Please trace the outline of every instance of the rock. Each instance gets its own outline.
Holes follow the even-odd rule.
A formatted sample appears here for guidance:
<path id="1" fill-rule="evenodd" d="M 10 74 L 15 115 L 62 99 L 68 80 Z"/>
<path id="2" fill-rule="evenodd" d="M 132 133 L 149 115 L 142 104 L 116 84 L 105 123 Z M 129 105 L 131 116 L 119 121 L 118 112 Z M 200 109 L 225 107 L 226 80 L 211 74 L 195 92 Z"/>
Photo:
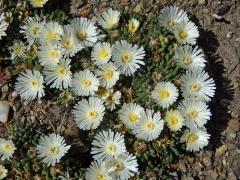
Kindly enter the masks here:
<path id="1" fill-rule="evenodd" d="M 203 164 L 207 167 L 212 165 L 212 163 L 210 157 L 207 156 L 203 157 L 203 161 L 202 159 Z"/>
<path id="2" fill-rule="evenodd" d="M 224 155 L 228 148 L 227 144 L 225 144 L 216 149 L 215 156 L 215 157 L 219 157 L 223 155 Z"/>
<path id="3" fill-rule="evenodd" d="M 216 178 L 217 180 L 218 174 L 216 171 L 216 170 L 212 172 L 211 173 L 210 175 L 211 179 L 215 180 Z"/>
<path id="4" fill-rule="evenodd" d="M 7 122 L 8 118 L 9 111 L 10 107 L 10 105 L 8 101 L 0 101 L 0 122 L 4 123 Z"/>
<path id="5" fill-rule="evenodd" d="M 203 5 L 201 4 L 206 4 L 206 0 L 198 0 L 198 4 Z"/>
<path id="6" fill-rule="evenodd" d="M 227 177 L 228 180 L 237 180 L 237 178 L 234 174 L 233 172 L 230 172 Z"/>
<path id="7" fill-rule="evenodd" d="M 141 12 L 142 5 L 140 3 L 138 4 L 134 7 L 133 12 L 139 13 L 140 12 Z"/>
<path id="8" fill-rule="evenodd" d="M 195 158 L 193 157 L 188 157 L 188 160 L 190 164 L 193 164 L 195 160 Z"/>
<path id="9" fill-rule="evenodd" d="M 178 167 L 180 171 L 185 173 L 187 171 L 186 167 L 184 163 L 180 163 L 179 162 Z"/>
<path id="10" fill-rule="evenodd" d="M 230 119 L 228 123 L 228 128 L 233 131 L 236 132 L 240 130 L 240 124 L 238 119 Z"/>

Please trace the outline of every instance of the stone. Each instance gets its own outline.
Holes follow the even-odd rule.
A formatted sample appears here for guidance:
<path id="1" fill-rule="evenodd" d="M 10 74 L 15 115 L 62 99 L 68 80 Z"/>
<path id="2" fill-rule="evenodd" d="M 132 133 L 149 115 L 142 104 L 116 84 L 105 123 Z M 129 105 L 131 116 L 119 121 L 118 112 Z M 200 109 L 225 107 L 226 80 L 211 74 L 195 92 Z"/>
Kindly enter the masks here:
<path id="1" fill-rule="evenodd" d="M 206 3 L 206 0 L 198 0 L 198 4 L 200 4 L 201 5 Z"/>
<path id="2" fill-rule="evenodd" d="M 216 157 L 220 157 L 220 156 L 224 155 L 228 148 L 227 144 L 223 144 L 223 145 L 216 149 L 215 156 Z"/>
<path id="3" fill-rule="evenodd" d="M 236 132 L 240 130 L 240 126 L 239 119 L 230 119 L 228 123 L 228 128 L 233 131 Z"/>
<path id="4" fill-rule="evenodd" d="M 9 111 L 10 107 L 10 103 L 7 101 L 0 101 L 0 122 L 4 123 L 7 122 L 8 118 Z"/>

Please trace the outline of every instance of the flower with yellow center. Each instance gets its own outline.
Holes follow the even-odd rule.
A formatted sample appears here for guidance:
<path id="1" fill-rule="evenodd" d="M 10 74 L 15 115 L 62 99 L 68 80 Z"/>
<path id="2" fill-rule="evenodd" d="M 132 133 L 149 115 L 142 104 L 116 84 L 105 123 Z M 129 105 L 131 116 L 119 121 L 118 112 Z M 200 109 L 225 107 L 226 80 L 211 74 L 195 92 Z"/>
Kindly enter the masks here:
<path id="1" fill-rule="evenodd" d="M 189 71 L 188 70 L 185 74 L 184 73 L 180 79 L 181 83 L 181 88 L 182 94 L 185 99 L 190 98 L 192 98 L 196 100 L 204 101 L 208 102 L 214 95 L 215 90 L 216 88 L 213 79 L 209 77 L 209 75 L 201 69 L 194 69 Z"/>
<path id="2" fill-rule="evenodd" d="M 161 118 L 160 112 L 154 113 L 154 111 L 149 109 L 148 109 L 142 113 L 141 116 L 140 120 L 133 129 L 133 132 L 137 138 L 147 141 L 151 141 L 157 138 L 160 134 L 163 129 L 164 123 L 164 122 Z"/>
<path id="3" fill-rule="evenodd" d="M 119 68 L 119 72 L 124 75 L 129 76 L 133 75 L 140 67 L 140 65 L 144 65 L 145 64 L 143 60 L 145 56 L 145 52 L 143 48 L 136 45 L 129 44 L 127 41 L 123 40 L 122 41 L 118 41 L 113 45 L 113 49 L 112 54 L 113 52 L 113 57 L 112 59 L 117 68 Z"/>
<path id="4" fill-rule="evenodd" d="M 100 85 L 106 88 L 111 88 L 115 85 L 119 78 L 120 73 L 117 71 L 117 67 L 112 63 L 107 63 L 102 65 L 101 65 L 97 71 L 96 69 L 96 74 L 100 80 Z"/>
<path id="5" fill-rule="evenodd" d="M 188 44 L 192 45 L 196 44 L 196 40 L 199 36 L 199 32 L 197 27 L 193 22 L 189 21 L 181 21 L 176 27 L 174 31 L 174 34 L 178 42 L 182 44 Z"/>
<path id="6" fill-rule="evenodd" d="M 111 171 L 105 166 L 105 162 L 101 160 L 97 160 L 92 162 L 89 168 L 87 168 L 86 173 L 86 177 L 85 175 L 86 180 L 113 180 L 111 176 L 110 175 Z"/>
<path id="7" fill-rule="evenodd" d="M 186 146 L 186 150 L 191 151 L 198 151 L 208 144 L 208 143 L 210 136 L 206 131 L 205 129 L 194 129 L 190 130 L 186 130 L 182 136 L 181 139 L 181 141 L 186 142 L 187 148 Z"/>
<path id="8" fill-rule="evenodd" d="M 125 154 L 121 154 L 118 156 L 110 158 L 106 161 L 106 167 L 113 170 L 111 173 L 113 179 L 129 179 L 135 175 L 138 171 L 138 165 L 136 157 L 131 154 L 127 153 L 123 153 Z"/>
<path id="9" fill-rule="evenodd" d="M 42 74 L 38 71 L 34 70 L 33 71 L 28 69 L 24 73 L 20 74 L 16 81 L 17 81 L 15 84 L 15 89 L 16 93 L 20 95 L 20 97 L 26 100 L 40 99 L 45 94 L 44 91 L 43 78 Z"/>
<path id="10" fill-rule="evenodd" d="M 152 92 L 152 97 L 158 105 L 162 107 L 163 108 L 167 108 L 171 105 L 177 100 L 178 94 L 178 89 L 172 83 L 168 82 L 161 82 L 157 84 Z"/>
<path id="11" fill-rule="evenodd" d="M 35 42 L 39 42 L 40 33 L 41 33 L 43 25 L 41 25 L 46 23 L 37 16 L 34 17 L 28 17 L 24 25 L 20 27 L 22 28 L 21 29 L 20 33 L 23 33 L 29 44 L 31 45 Z"/>
<path id="12" fill-rule="evenodd" d="M 72 112 L 74 119 L 75 122 L 78 127 L 83 130 L 87 130 L 96 129 L 100 124 L 103 119 L 103 117 L 105 112 L 105 108 L 102 100 L 96 97 L 90 97 L 88 100 L 84 99 L 83 99 L 77 103 L 74 107 L 74 109 Z"/>
<path id="13" fill-rule="evenodd" d="M 128 128 L 133 129 L 140 120 L 141 116 L 141 115 L 144 110 L 140 105 L 133 103 L 127 103 L 129 104 L 124 104 L 120 110 L 119 109 L 118 115 L 119 113 L 119 118 Z"/>
<path id="14" fill-rule="evenodd" d="M 40 46 L 40 50 L 38 51 L 38 55 L 39 61 L 41 65 L 47 67 L 52 66 L 56 66 L 59 62 L 62 56 L 61 53 L 61 48 L 60 46 L 53 43 L 47 43 L 49 44 L 42 45 Z"/>
<path id="15" fill-rule="evenodd" d="M 61 158 L 67 153 L 70 148 L 70 145 L 66 145 L 64 138 L 58 134 L 55 134 L 53 133 L 47 136 L 42 136 L 39 141 L 39 143 L 36 147 L 37 152 L 40 159 L 49 166 L 53 166 L 60 161 Z"/>
<path id="16" fill-rule="evenodd" d="M 36 8 L 43 7 L 44 5 L 48 0 L 29 0 L 31 5 Z"/>
<path id="17" fill-rule="evenodd" d="M 40 39 L 43 45 L 47 43 L 57 43 L 60 39 L 63 34 L 63 29 L 61 25 L 59 23 L 50 21 L 51 22 L 46 23 L 42 28 L 41 30 Z"/>
<path id="18" fill-rule="evenodd" d="M 133 19 L 130 20 L 128 24 L 128 29 L 131 33 L 135 33 L 138 29 L 139 27 L 139 23 L 140 25 L 139 21 L 133 18 Z"/>
<path id="19" fill-rule="evenodd" d="M 167 110 L 165 117 L 165 121 L 167 124 L 167 125 L 171 131 L 177 131 L 181 129 L 183 125 L 184 121 L 182 114 L 177 110 L 169 110 L 168 112 Z"/>
<path id="20" fill-rule="evenodd" d="M 188 17 L 186 12 L 181 9 L 180 9 L 176 6 L 167 6 L 161 9 L 159 17 L 160 25 L 166 28 L 171 31 L 173 31 L 175 30 L 177 25 L 182 21 L 188 21 Z"/>
<path id="21" fill-rule="evenodd" d="M 13 61 L 16 57 L 20 58 L 22 58 L 26 57 L 26 52 L 27 48 L 25 44 L 21 41 L 14 41 L 13 45 L 9 47 L 9 49 L 11 53 L 11 58 Z"/>
<path id="22" fill-rule="evenodd" d="M 175 51 L 174 59 L 180 67 L 184 68 L 185 69 L 192 70 L 197 69 L 201 69 L 205 67 L 205 63 L 206 61 L 204 58 L 204 56 L 202 50 L 197 47 L 197 46 L 193 48 L 193 47 L 189 45 L 185 45 L 180 47 Z"/>
<path id="23" fill-rule="evenodd" d="M 11 140 L 7 140 L 0 138 L 0 157 L 1 157 L 0 159 L 3 160 L 9 160 L 12 156 L 16 148 L 12 141 Z"/>
<path id="24" fill-rule="evenodd" d="M 69 89 L 67 88 L 71 87 L 72 79 L 72 73 L 70 69 L 71 68 L 70 64 L 70 60 L 68 59 L 61 59 L 59 63 L 60 64 L 58 64 L 54 66 L 50 66 L 46 67 L 44 71 L 45 79 L 47 85 L 51 84 L 50 88 L 56 88 L 61 90 L 65 89 Z"/>
<path id="25" fill-rule="evenodd" d="M 185 99 L 179 104 L 178 108 L 179 110 L 182 114 L 185 120 L 185 126 L 186 126 L 191 129 L 202 128 L 206 124 L 209 119 L 210 121 L 211 113 L 206 103 L 192 99 Z"/>
<path id="26" fill-rule="evenodd" d="M 98 38 L 97 28 L 94 23 L 90 20 L 84 17 L 80 17 L 82 18 L 74 18 L 71 22 L 70 24 L 72 29 L 73 34 L 77 40 L 77 44 L 78 43 L 83 47 L 88 47 L 92 46 L 97 42 Z"/>
<path id="27" fill-rule="evenodd" d="M 105 100 L 104 98 L 105 104 L 105 106 L 112 111 L 113 110 L 117 107 L 115 106 L 121 103 L 120 102 L 121 95 L 120 91 L 118 91 L 114 92 L 113 89 L 109 89 L 108 92 L 108 96 L 107 96 Z"/>
<path id="28" fill-rule="evenodd" d="M 114 28 L 118 26 L 118 24 L 120 16 L 120 12 L 119 11 L 111 10 L 113 9 L 108 9 L 108 10 L 104 12 L 99 16 L 98 15 L 97 21 L 104 29 L 109 30 Z"/>
<path id="29" fill-rule="evenodd" d="M 96 159 L 103 159 L 101 160 L 107 159 L 112 157 L 116 157 L 121 154 L 127 151 L 125 146 L 124 139 L 123 135 L 119 133 L 115 133 L 111 130 L 110 129 L 107 131 L 102 131 L 96 135 L 94 141 L 93 139 L 92 145 L 91 154 L 93 154 L 93 158 Z"/>
<path id="30" fill-rule="evenodd" d="M 98 42 L 100 43 L 96 43 L 93 48 L 91 55 L 91 59 L 94 63 L 95 64 L 99 66 L 100 65 L 106 64 L 110 60 L 112 55 L 111 48 L 110 44 L 106 42 Z"/>
<path id="31" fill-rule="evenodd" d="M 8 170 L 2 165 L 0 165 L 0 179 L 4 179 L 7 175 Z"/>
<path id="32" fill-rule="evenodd" d="M 80 96 L 85 96 L 94 95 L 96 91 L 97 92 L 99 84 L 100 83 L 98 78 L 91 72 L 87 69 L 80 71 L 74 74 L 72 82 L 72 89 L 74 92 L 75 93 Z"/>

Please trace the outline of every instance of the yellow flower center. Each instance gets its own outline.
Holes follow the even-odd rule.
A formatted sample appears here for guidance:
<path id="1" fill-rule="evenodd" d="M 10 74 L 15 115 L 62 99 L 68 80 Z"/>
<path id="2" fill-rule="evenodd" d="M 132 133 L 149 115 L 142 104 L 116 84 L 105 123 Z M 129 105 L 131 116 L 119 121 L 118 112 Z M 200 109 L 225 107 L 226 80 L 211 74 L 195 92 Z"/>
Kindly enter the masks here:
<path id="1" fill-rule="evenodd" d="M 10 144 L 5 144 L 4 147 L 3 151 L 7 153 L 8 153 L 12 152 L 13 148 L 14 147 Z"/>
<path id="2" fill-rule="evenodd" d="M 34 80 L 34 82 L 33 80 L 31 84 L 33 88 L 39 88 L 40 87 L 40 83 L 36 80 Z"/>
<path id="3" fill-rule="evenodd" d="M 124 168 L 124 164 L 121 162 L 116 162 L 115 165 L 116 170 L 119 171 L 123 170 Z"/>
<path id="4" fill-rule="evenodd" d="M 55 32 L 50 32 L 47 37 L 48 40 L 52 41 L 57 39 L 57 33 Z"/>
<path id="5" fill-rule="evenodd" d="M 58 57 L 58 52 L 54 50 L 51 50 L 49 53 L 50 57 L 54 59 Z"/>
<path id="6" fill-rule="evenodd" d="M 50 151 L 52 155 L 57 155 L 58 154 L 60 149 L 58 149 L 60 148 L 55 146 L 51 148 Z"/>
<path id="7" fill-rule="evenodd" d="M 107 148 L 107 152 L 113 154 L 111 153 L 115 153 L 117 149 L 117 148 L 114 144 L 110 144 Z"/>
<path id="8" fill-rule="evenodd" d="M 37 35 L 39 33 L 40 29 L 40 27 L 36 27 L 38 26 L 34 27 L 33 26 L 32 31 L 33 35 Z"/>
<path id="9" fill-rule="evenodd" d="M 107 176 L 101 173 L 99 173 L 96 175 L 97 179 L 98 180 L 106 180 L 107 178 L 105 177 Z"/>
<path id="10" fill-rule="evenodd" d="M 133 22 L 129 22 L 128 27 L 129 31 L 132 33 L 136 32 L 138 28 L 138 26 L 135 26 L 137 25 Z"/>
<path id="11" fill-rule="evenodd" d="M 190 134 L 187 139 L 188 142 L 192 143 L 196 141 L 196 139 L 197 141 L 199 137 L 198 136 L 194 134 Z"/>
<path id="12" fill-rule="evenodd" d="M 122 55 L 122 61 L 125 62 L 129 62 L 131 59 L 131 55 L 128 53 L 126 53 Z"/>
<path id="13" fill-rule="evenodd" d="M 87 33 L 83 31 L 79 31 L 81 32 L 78 32 L 77 36 L 80 41 L 84 41 L 86 39 L 87 35 Z"/>
<path id="14" fill-rule="evenodd" d="M 63 44 L 65 48 L 71 48 L 73 45 L 73 41 L 71 39 L 67 39 L 63 41 Z"/>
<path id="15" fill-rule="evenodd" d="M 196 110 L 193 110 L 187 113 L 189 117 L 193 119 L 197 117 L 197 113 L 198 114 Z"/>
<path id="16" fill-rule="evenodd" d="M 115 97 L 111 95 L 110 94 L 107 98 L 107 101 L 111 103 L 113 103 L 115 101 Z"/>
<path id="17" fill-rule="evenodd" d="M 58 69 L 58 74 L 60 77 L 64 77 L 66 74 L 66 73 L 65 69 L 61 67 L 61 68 Z"/>
<path id="18" fill-rule="evenodd" d="M 108 50 L 104 49 L 102 49 L 98 54 L 100 60 L 106 60 L 106 59 L 109 55 L 109 54 Z"/>
<path id="19" fill-rule="evenodd" d="M 113 76 L 113 71 L 109 71 L 104 73 L 104 77 L 107 79 L 111 79 Z"/>
<path id="20" fill-rule="evenodd" d="M 147 128 L 149 129 L 153 129 L 154 126 L 152 121 L 150 120 L 149 120 L 146 125 Z"/>
<path id="21" fill-rule="evenodd" d="M 195 83 L 190 86 L 190 87 L 193 92 L 197 92 L 201 89 L 201 85 L 199 83 Z"/>
<path id="22" fill-rule="evenodd" d="M 98 115 L 99 114 L 95 111 L 92 111 L 88 112 L 88 118 L 91 119 L 95 119 Z"/>
<path id="23" fill-rule="evenodd" d="M 176 116 L 172 116 L 170 119 L 170 124 L 172 125 L 176 125 L 178 122 L 178 118 Z"/>
<path id="24" fill-rule="evenodd" d="M 92 84 L 91 80 L 86 79 L 86 80 L 83 81 L 83 85 L 86 87 L 92 86 L 90 85 Z"/>
<path id="25" fill-rule="evenodd" d="M 133 112 L 132 111 L 129 115 L 129 119 L 132 123 L 136 123 L 138 121 L 138 117 L 137 113 Z"/>
<path id="26" fill-rule="evenodd" d="M 159 94 L 160 100 L 162 100 L 168 98 L 170 95 L 168 90 L 164 89 L 162 90 L 161 90 Z"/>
<path id="27" fill-rule="evenodd" d="M 188 56 L 183 57 L 183 60 L 182 60 L 185 65 L 188 65 L 192 63 L 192 58 Z"/>
<path id="28" fill-rule="evenodd" d="M 23 49 L 22 47 L 18 45 L 17 48 L 16 46 L 14 50 L 16 54 L 21 54 L 21 53 Z"/>
<path id="29" fill-rule="evenodd" d="M 169 27 L 173 27 L 172 28 L 176 26 L 176 22 L 172 20 L 173 21 L 170 21 L 167 23 Z"/>
<path id="30" fill-rule="evenodd" d="M 184 31 L 180 31 L 182 32 L 179 32 L 179 36 L 181 39 L 185 39 L 188 35 L 188 33 Z"/>

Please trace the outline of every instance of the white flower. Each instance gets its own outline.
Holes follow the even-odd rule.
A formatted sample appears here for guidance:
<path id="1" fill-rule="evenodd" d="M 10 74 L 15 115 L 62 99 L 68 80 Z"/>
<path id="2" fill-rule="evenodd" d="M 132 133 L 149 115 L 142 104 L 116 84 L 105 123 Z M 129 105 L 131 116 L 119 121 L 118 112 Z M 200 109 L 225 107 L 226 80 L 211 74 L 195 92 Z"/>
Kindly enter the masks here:
<path id="1" fill-rule="evenodd" d="M 86 179 L 87 180 L 113 180 L 111 176 L 109 174 L 109 169 L 105 167 L 105 162 L 101 160 L 97 160 L 92 162 L 89 168 L 87 168 L 85 177 Z"/>
<path id="2" fill-rule="evenodd" d="M 117 70 L 116 66 L 112 63 L 106 63 L 108 64 L 101 65 L 97 71 L 96 69 L 96 74 L 100 80 L 100 83 L 103 87 L 108 88 L 112 88 L 116 83 L 119 78 L 119 72 Z"/>
<path id="3" fill-rule="evenodd" d="M 105 108 L 102 100 L 96 97 L 90 97 L 88 100 L 84 99 L 83 99 L 76 104 L 72 113 L 76 124 L 79 128 L 83 130 L 87 130 L 96 129 L 100 124 L 103 119 L 104 114 L 105 112 Z"/>
<path id="4" fill-rule="evenodd" d="M 109 43 L 105 42 L 98 42 L 100 43 L 96 43 L 93 47 L 93 49 L 91 55 L 91 60 L 94 61 L 94 64 L 99 65 L 101 65 L 107 63 L 110 59 L 112 55 L 111 49 L 111 45 Z"/>
<path id="5" fill-rule="evenodd" d="M 22 58 L 26 57 L 26 53 L 25 55 L 27 48 L 23 42 L 21 41 L 14 41 L 13 45 L 9 47 L 9 49 L 11 53 L 11 59 L 14 60 L 16 58 Z"/>
<path id="6" fill-rule="evenodd" d="M 0 101 L 0 122 L 4 123 L 7 122 L 9 113 L 10 105 L 11 104 L 7 101 Z"/>
<path id="7" fill-rule="evenodd" d="M 145 52 L 143 48 L 136 45 L 129 44 L 127 41 L 123 40 L 119 41 L 117 41 L 113 46 L 113 58 L 114 63 L 119 69 L 121 73 L 127 76 L 130 76 L 134 74 L 140 67 L 140 65 L 144 65 L 145 64 L 143 61 L 143 60 L 145 56 Z"/>
<path id="8" fill-rule="evenodd" d="M 42 42 L 42 44 L 51 43 L 57 43 L 60 39 L 60 38 L 63 34 L 63 29 L 61 25 L 57 22 L 49 21 L 51 22 L 46 23 L 42 28 L 40 35 L 40 39 Z"/>
<path id="9" fill-rule="evenodd" d="M 176 27 L 176 29 L 174 31 L 175 39 L 176 37 L 177 41 L 183 44 L 189 44 L 194 45 L 196 44 L 196 40 L 199 36 L 199 32 L 197 27 L 193 22 L 189 21 L 181 21 Z"/>
<path id="10" fill-rule="evenodd" d="M 111 172 L 111 177 L 112 175 L 113 179 L 120 180 L 127 180 L 134 176 L 137 172 L 138 174 L 138 165 L 136 157 L 131 154 L 127 153 L 123 153 L 116 157 L 110 158 L 106 161 L 106 165 L 109 169 L 113 169 L 114 171 Z"/>
<path id="11" fill-rule="evenodd" d="M 172 83 L 168 82 L 159 82 L 155 87 L 152 93 L 152 97 L 158 105 L 162 107 L 163 108 L 167 108 L 171 105 L 177 100 L 178 96 L 178 89 Z"/>
<path id="12" fill-rule="evenodd" d="M 32 6 L 37 8 L 38 7 L 43 7 L 43 5 L 49 0 L 29 0 L 29 1 Z"/>
<path id="13" fill-rule="evenodd" d="M 120 16 L 120 12 L 115 10 L 112 10 L 111 8 L 109 9 L 101 14 L 102 15 L 98 16 L 97 21 L 103 28 L 107 30 L 117 27 L 118 25 L 119 20 Z"/>
<path id="14" fill-rule="evenodd" d="M 206 103 L 192 99 L 186 99 L 181 102 L 178 108 L 181 113 L 183 116 L 185 121 L 185 125 L 189 128 L 192 129 L 200 127 L 198 128 L 200 128 L 204 126 L 210 118 L 211 117 L 211 113 L 206 104 Z"/>
<path id="15" fill-rule="evenodd" d="M 174 58 L 178 65 L 183 68 L 192 70 L 200 68 L 200 69 L 204 68 L 206 60 L 205 61 L 204 56 L 202 50 L 197 48 L 197 45 L 194 49 L 193 47 L 189 45 L 184 45 L 186 46 L 179 47 L 175 52 Z"/>
<path id="16" fill-rule="evenodd" d="M 72 81 L 72 73 L 70 69 L 70 60 L 68 59 L 61 59 L 59 64 L 58 64 L 55 66 L 50 66 L 45 68 L 44 72 L 46 83 L 47 85 L 51 84 L 50 88 L 56 88 L 61 90 L 64 89 L 68 89 L 69 86 L 70 88 Z"/>
<path id="17" fill-rule="evenodd" d="M 4 167 L 5 166 L 0 165 L 0 179 L 4 179 L 7 175 L 8 170 Z"/>
<path id="18" fill-rule="evenodd" d="M 181 88 L 182 94 L 184 98 L 195 98 L 196 100 L 205 101 L 207 102 L 211 100 L 211 97 L 213 97 L 216 89 L 213 79 L 209 77 L 208 73 L 207 73 L 200 69 L 196 69 L 198 70 L 188 71 L 180 78 L 181 84 Z"/>
<path id="19" fill-rule="evenodd" d="M 12 141 L 13 140 L 7 140 L 0 138 L 0 157 L 2 158 L 0 158 L 2 161 L 5 160 L 9 160 L 12 156 L 16 148 Z"/>
<path id="20" fill-rule="evenodd" d="M 71 21 L 71 25 L 73 29 L 73 32 L 74 34 L 81 46 L 87 47 L 92 46 L 97 42 L 98 38 L 97 28 L 94 23 L 90 20 L 84 17 L 80 17 L 82 18 L 75 18 Z"/>
<path id="21" fill-rule="evenodd" d="M 160 134 L 163 129 L 164 123 L 164 122 L 161 118 L 160 112 L 154 113 L 154 111 L 149 109 L 146 110 L 146 111 L 142 113 L 140 120 L 133 129 L 133 132 L 137 138 L 142 139 L 147 141 L 151 141 L 157 138 Z"/>
<path id="22" fill-rule="evenodd" d="M 177 8 L 179 7 L 173 6 L 168 6 L 161 9 L 159 17 L 160 25 L 168 29 L 168 30 L 172 31 L 176 28 L 177 24 L 181 22 L 182 21 L 187 21 L 189 20 L 187 14 L 184 10 Z"/>
<path id="23" fill-rule="evenodd" d="M 185 130 L 185 131 L 182 137 L 181 136 L 181 141 L 186 142 L 187 148 L 186 146 L 186 150 L 191 151 L 198 151 L 207 145 L 209 140 L 210 136 L 206 131 L 207 130 L 201 129 L 196 129 L 192 130 Z"/>
<path id="24" fill-rule="evenodd" d="M 177 110 L 170 110 L 166 112 L 165 116 L 165 120 L 167 124 L 167 125 L 171 131 L 177 131 L 181 129 L 183 125 L 184 121 L 182 114 Z"/>
<path id="25" fill-rule="evenodd" d="M 53 133 L 47 136 L 42 136 L 40 139 L 39 143 L 36 148 L 36 149 L 38 153 L 38 157 L 45 163 L 49 166 L 53 166 L 60 161 L 61 158 L 67 153 L 70 148 L 70 145 L 66 145 L 64 138 L 58 134 L 55 134 Z"/>
<path id="26" fill-rule="evenodd" d="M 74 92 L 75 93 L 80 96 L 85 96 L 94 95 L 94 93 L 98 90 L 99 82 L 98 78 L 91 72 L 87 69 L 84 70 L 74 74 L 72 82 L 72 88 Z"/>
<path id="27" fill-rule="evenodd" d="M 70 25 L 65 25 L 63 29 L 64 29 L 64 33 L 62 37 L 61 36 L 62 53 L 64 57 L 72 57 L 78 52 L 84 48 L 77 42 L 77 41 L 73 33 Z"/>
<path id="28" fill-rule="evenodd" d="M 127 103 L 129 104 L 124 104 L 120 110 L 119 109 L 118 115 L 119 113 L 119 118 L 127 127 L 131 129 L 135 127 L 138 122 L 140 121 L 141 115 L 144 110 L 140 105 L 133 103 Z"/>
<path id="29" fill-rule="evenodd" d="M 91 154 L 93 154 L 93 158 L 96 160 L 97 159 L 103 159 L 108 158 L 115 157 L 121 154 L 126 152 L 126 149 L 123 135 L 117 132 L 115 133 L 111 130 L 110 129 L 107 131 L 102 131 L 96 135 L 94 141 L 93 139 L 92 145 Z"/>
<path id="30" fill-rule="evenodd" d="M 9 25 L 5 20 L 5 16 L 4 13 L 1 13 L 0 18 L 0 39 L 1 41 L 2 37 L 7 35 L 6 32 L 7 29 Z"/>
<path id="31" fill-rule="evenodd" d="M 41 20 L 38 16 L 34 16 L 36 17 L 28 17 L 24 25 L 22 27 L 21 25 L 21 29 L 20 33 L 24 34 L 25 37 L 30 45 L 34 43 L 34 42 L 38 42 L 39 40 L 40 35 L 43 25 L 45 22 Z"/>
<path id="32" fill-rule="evenodd" d="M 43 66 L 54 66 L 58 64 L 61 58 L 61 50 L 60 46 L 56 45 L 58 44 L 51 43 L 47 43 L 49 44 L 42 44 L 40 47 L 40 51 L 38 51 L 38 55 L 40 64 Z"/>
<path id="33" fill-rule="evenodd" d="M 135 33 L 138 29 L 140 24 L 139 21 L 133 18 L 129 21 L 128 25 L 128 29 L 131 33 Z"/>
<path id="34" fill-rule="evenodd" d="M 95 95 L 95 96 L 100 98 L 100 99 L 104 100 L 109 96 L 109 92 L 110 90 L 100 86 L 98 89 L 98 90 Z"/>
<path id="35" fill-rule="evenodd" d="M 106 107 L 112 111 L 113 110 L 117 107 L 115 106 L 120 104 L 121 92 L 119 91 L 114 92 L 113 89 L 109 89 L 111 90 L 108 90 L 108 94 L 106 98 L 104 99 L 105 105 Z"/>
<path id="36" fill-rule="evenodd" d="M 26 100 L 33 100 L 37 98 L 39 99 L 44 96 L 45 92 L 44 93 L 43 77 L 41 73 L 39 71 L 35 70 L 31 70 L 27 69 L 26 72 L 23 73 L 19 75 L 19 77 L 15 80 L 17 81 L 15 84 L 15 90 L 20 96 L 22 98 Z"/>

